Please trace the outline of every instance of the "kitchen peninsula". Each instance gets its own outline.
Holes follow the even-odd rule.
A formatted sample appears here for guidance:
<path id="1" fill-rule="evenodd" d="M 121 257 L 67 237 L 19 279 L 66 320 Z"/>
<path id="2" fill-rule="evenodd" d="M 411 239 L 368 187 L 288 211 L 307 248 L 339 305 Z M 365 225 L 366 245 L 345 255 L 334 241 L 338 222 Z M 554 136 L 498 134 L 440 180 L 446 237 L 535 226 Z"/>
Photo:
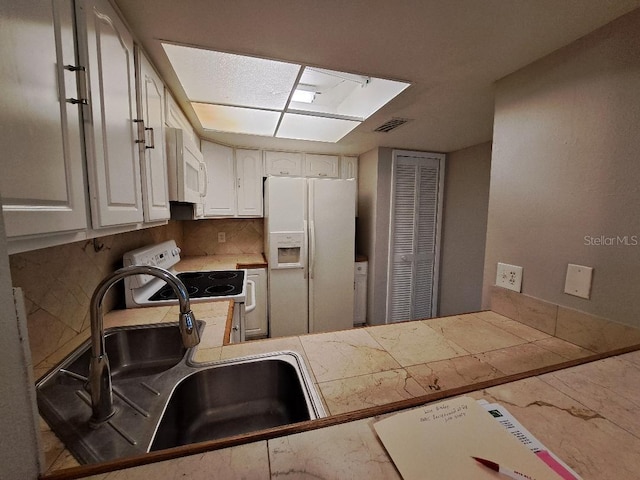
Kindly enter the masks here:
<path id="1" fill-rule="evenodd" d="M 224 340 L 230 302 L 193 304 L 195 316 L 207 323 L 201 344 L 197 348 L 194 361 L 207 362 L 272 351 L 293 350 L 302 355 L 331 418 L 319 422 L 326 427 L 173 459 L 89 477 L 97 479 L 144 478 L 160 474 L 163 478 L 206 478 L 213 469 L 223 478 L 273 478 L 287 475 L 291 478 L 400 478 L 371 427 L 376 417 L 393 409 L 404 408 L 465 391 L 467 385 L 488 385 L 500 379 L 509 380 L 521 373 L 587 358 L 595 353 L 490 311 L 413 322 L 310 335 L 261 340 L 229 345 Z M 471 396 L 502 403 L 536 436 L 586 479 L 631 478 L 638 465 L 635 453 L 640 449 L 640 426 L 635 419 L 640 409 L 635 395 L 640 385 L 640 352 L 635 352 L 487 388 L 471 387 Z M 105 316 L 105 326 L 112 326 L 175 321 L 175 307 L 165 306 L 139 309 L 115 310 Z M 78 464 L 44 425 L 45 453 L 52 478 L 64 478 L 66 468 Z M 193 258 L 184 259 L 180 269 L 209 268 L 213 260 L 217 268 L 229 268 L 222 258 Z M 226 262 L 257 264 L 260 258 L 234 258 Z M 91 472 L 67 470 L 75 478 Z"/>

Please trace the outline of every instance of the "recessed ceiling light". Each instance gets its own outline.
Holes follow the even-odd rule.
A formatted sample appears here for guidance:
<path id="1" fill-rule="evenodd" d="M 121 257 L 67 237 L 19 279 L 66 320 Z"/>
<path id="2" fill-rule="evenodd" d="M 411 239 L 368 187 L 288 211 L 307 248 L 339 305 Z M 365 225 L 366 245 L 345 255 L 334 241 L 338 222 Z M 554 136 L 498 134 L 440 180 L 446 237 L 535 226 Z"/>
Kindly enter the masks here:
<path id="1" fill-rule="evenodd" d="M 316 96 L 316 94 L 314 91 L 295 89 L 292 96 L 291 101 L 296 102 L 309 103 L 313 103 Z"/>
<path id="2" fill-rule="evenodd" d="M 211 130 L 330 142 L 337 142 L 372 114 L 408 87 L 408 83 L 300 65 L 293 63 L 220 52 L 198 48 L 161 43 L 203 128 Z"/>

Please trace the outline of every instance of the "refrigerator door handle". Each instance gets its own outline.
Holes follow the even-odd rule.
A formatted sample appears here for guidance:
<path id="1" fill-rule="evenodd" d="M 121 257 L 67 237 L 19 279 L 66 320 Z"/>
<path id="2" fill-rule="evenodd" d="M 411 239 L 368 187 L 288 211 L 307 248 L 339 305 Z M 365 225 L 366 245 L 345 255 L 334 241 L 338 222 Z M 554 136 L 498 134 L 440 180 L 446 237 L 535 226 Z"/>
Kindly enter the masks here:
<path id="1" fill-rule="evenodd" d="M 314 276 L 315 258 L 316 243 L 315 232 L 315 224 L 312 219 L 310 222 L 310 248 L 309 271 L 309 275 L 312 280 Z"/>
<path id="2" fill-rule="evenodd" d="M 309 236 L 307 220 L 303 220 L 303 247 L 302 251 L 304 252 L 304 256 L 306 256 L 309 248 L 309 241 L 308 234 Z M 308 258 L 301 258 L 303 269 L 303 276 L 305 280 L 308 278 Z"/>

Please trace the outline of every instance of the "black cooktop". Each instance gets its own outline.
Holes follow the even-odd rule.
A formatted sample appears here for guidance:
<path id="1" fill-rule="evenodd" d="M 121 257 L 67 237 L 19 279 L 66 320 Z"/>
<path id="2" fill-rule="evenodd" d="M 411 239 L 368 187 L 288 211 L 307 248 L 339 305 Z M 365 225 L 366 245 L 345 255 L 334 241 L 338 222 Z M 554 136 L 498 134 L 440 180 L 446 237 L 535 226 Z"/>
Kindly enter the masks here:
<path id="1" fill-rule="evenodd" d="M 190 298 L 211 298 L 237 295 L 242 293 L 244 280 L 244 271 L 240 270 L 221 270 L 217 271 L 187 272 L 177 274 L 177 276 L 184 284 Z M 165 285 L 148 299 L 151 301 L 174 300 L 178 298 L 172 289 L 169 285 Z"/>

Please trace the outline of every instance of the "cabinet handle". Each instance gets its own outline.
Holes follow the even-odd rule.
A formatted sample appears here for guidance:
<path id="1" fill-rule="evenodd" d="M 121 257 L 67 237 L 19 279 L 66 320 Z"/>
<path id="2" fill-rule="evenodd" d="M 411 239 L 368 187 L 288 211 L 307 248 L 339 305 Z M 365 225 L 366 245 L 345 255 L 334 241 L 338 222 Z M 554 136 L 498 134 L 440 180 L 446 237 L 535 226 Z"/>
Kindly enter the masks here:
<path id="1" fill-rule="evenodd" d="M 280 174 L 283 175 L 289 175 L 289 171 L 280 171 Z"/>
<path id="2" fill-rule="evenodd" d="M 152 127 L 146 127 L 145 130 L 145 132 L 150 132 L 151 145 L 145 145 L 145 148 L 148 149 L 155 149 L 155 145 L 154 130 Z"/>
<path id="3" fill-rule="evenodd" d="M 69 98 L 65 100 L 67 101 L 65 102 L 73 104 L 75 105 L 78 104 L 84 105 L 88 105 L 88 103 L 87 99 L 79 99 L 73 98 Z"/>
<path id="4" fill-rule="evenodd" d="M 133 119 L 132 122 L 141 125 L 144 130 L 144 120 L 142 119 Z M 135 142 L 137 144 L 144 144 L 147 142 L 144 138 L 144 133 L 143 135 L 143 139 L 136 139 Z M 140 126 L 138 126 L 138 136 L 142 135 L 141 134 Z"/>
<path id="5" fill-rule="evenodd" d="M 65 102 L 70 103 L 76 105 L 80 104 L 81 105 L 88 105 L 88 100 L 84 98 L 76 99 L 78 98 L 67 98 Z M 74 72 L 85 72 L 85 67 L 83 66 L 65 65 L 63 68 L 66 70 Z"/>
<path id="6" fill-rule="evenodd" d="M 240 189 L 241 187 L 241 179 L 239 178 L 237 178 L 237 188 Z"/>
<path id="7" fill-rule="evenodd" d="M 64 68 L 66 70 L 74 72 L 81 71 L 86 71 L 86 68 L 83 66 L 65 65 Z"/>

